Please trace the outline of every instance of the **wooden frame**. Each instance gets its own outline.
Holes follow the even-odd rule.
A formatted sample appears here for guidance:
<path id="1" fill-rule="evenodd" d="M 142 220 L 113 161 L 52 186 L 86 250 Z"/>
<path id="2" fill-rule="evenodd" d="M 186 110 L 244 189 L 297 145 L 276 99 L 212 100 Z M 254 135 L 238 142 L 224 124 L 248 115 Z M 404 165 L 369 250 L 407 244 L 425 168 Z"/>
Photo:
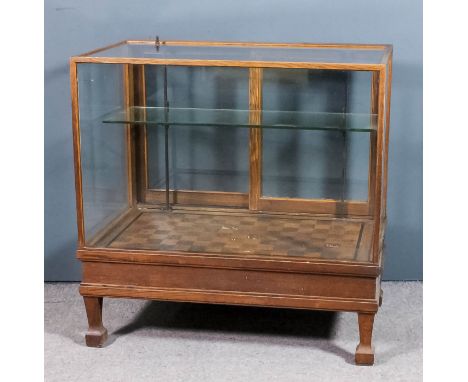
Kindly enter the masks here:
<path id="1" fill-rule="evenodd" d="M 113 48 L 127 44 L 132 45 L 146 44 L 147 45 L 154 45 L 156 41 L 146 40 L 124 40 L 124 41 L 85 53 L 81 55 L 72 57 L 72 61 L 76 63 L 112 63 L 116 64 L 123 63 L 186 66 L 216 66 L 256 68 L 290 68 L 342 70 L 379 71 L 385 69 L 386 63 L 373 64 L 361 63 L 332 63 L 296 62 L 258 61 L 223 60 L 171 59 L 166 59 L 107 57 L 93 57 L 94 54 Z M 299 48 L 359 49 L 366 50 L 381 50 L 391 55 L 392 46 L 385 44 L 378 45 L 366 44 L 318 44 L 296 43 L 273 43 L 225 42 L 185 41 L 162 41 L 160 45 L 175 46 L 235 46 L 242 47 Z"/>
<path id="2" fill-rule="evenodd" d="M 360 343 L 356 351 L 356 363 L 361 364 L 372 364 L 374 359 L 371 343 L 372 326 L 381 298 L 380 284 L 384 233 L 386 221 L 386 204 L 392 63 L 392 45 L 279 43 L 215 42 L 189 41 L 160 41 L 161 46 L 214 46 L 288 48 L 309 49 L 313 48 L 334 49 L 382 50 L 382 61 L 377 63 L 245 61 L 228 60 L 166 59 L 98 56 L 105 50 L 128 44 L 155 44 L 155 41 L 128 40 L 70 58 L 70 69 L 78 238 L 77 256 L 83 263 L 83 279 L 79 290 L 85 299 L 89 328 L 86 338 L 88 346 L 101 346 L 108 334 L 102 323 L 102 297 L 148 298 L 152 299 L 344 311 L 353 311 L 359 313 Z M 243 67 L 249 69 L 249 107 L 251 111 L 262 110 L 262 68 L 295 68 L 361 71 L 372 71 L 370 112 L 378 115 L 376 133 L 370 135 L 368 202 L 346 202 L 334 200 L 317 200 L 262 197 L 261 189 L 261 169 L 262 129 L 250 128 L 250 193 L 210 192 L 170 190 L 170 200 L 179 204 L 181 208 L 204 210 L 208 213 L 216 213 L 216 208 L 228 205 L 253 214 L 267 211 L 271 214 L 329 216 L 350 219 L 362 219 L 373 222 L 373 231 L 366 232 L 373 261 L 367 262 L 281 257 L 243 256 L 238 254 L 116 249 L 107 247 L 108 240 L 134 221 L 144 208 L 153 207 L 150 203 L 163 203 L 164 191 L 149 189 L 148 184 L 146 129 L 144 125 L 126 127 L 126 145 L 129 207 L 92 238 L 86 239 L 83 203 L 78 85 L 78 68 L 79 63 L 105 63 L 124 64 L 124 106 L 146 105 L 144 64 L 169 65 Z M 261 114 L 252 112 L 250 116 L 250 124 L 261 124 Z M 341 216 L 338 211 L 346 211 L 346 216 Z"/>
<path id="3" fill-rule="evenodd" d="M 233 207 L 244 208 L 248 205 L 251 210 L 256 210 L 292 212 L 307 212 L 332 215 L 371 216 L 374 194 L 375 156 L 371 153 L 369 162 L 374 168 L 369 168 L 369 202 L 338 202 L 334 200 L 286 198 L 278 197 L 265 197 L 261 195 L 262 129 L 251 128 L 249 138 L 250 150 L 249 193 L 184 190 L 171 190 L 169 199 L 171 203 L 177 203 L 181 205 L 222 206 L 228 205 Z M 139 200 L 145 203 L 163 204 L 165 200 L 165 191 L 161 189 L 151 189 L 148 184 L 146 128 L 143 124 L 137 129 L 139 150 L 138 166 L 138 190 Z M 261 123 L 261 114 L 254 112 L 262 109 L 262 68 L 249 68 L 249 107 L 252 111 L 249 122 L 253 124 Z M 145 84 L 144 75 L 140 75 L 137 83 L 128 86 L 135 86 L 134 93 L 139 95 L 140 101 L 131 105 L 138 106 L 145 106 L 145 98 L 144 94 Z M 373 72 L 373 78 L 371 92 L 371 98 L 377 100 L 375 92 L 378 86 L 378 72 Z M 376 102 L 372 101 L 371 114 L 377 114 L 377 107 Z M 137 68 L 144 70 L 144 65 L 133 65 Z M 375 147 L 372 140 L 376 136 L 371 135 L 371 148 Z M 212 43 L 217 46 L 221 43 Z M 373 79 L 377 78 L 376 84 Z M 283 47 L 282 43 L 277 45 Z"/>
<path id="4" fill-rule="evenodd" d="M 262 129 L 256 128 L 251 128 L 249 142 L 250 156 L 249 160 L 250 168 L 249 208 L 256 211 L 259 207 L 259 200 L 261 197 L 261 184 L 262 162 Z M 249 108 L 251 111 L 249 118 L 249 122 L 253 125 L 261 125 L 261 114 L 254 112 L 262 109 L 262 85 L 263 69 L 259 68 L 249 68 Z"/>

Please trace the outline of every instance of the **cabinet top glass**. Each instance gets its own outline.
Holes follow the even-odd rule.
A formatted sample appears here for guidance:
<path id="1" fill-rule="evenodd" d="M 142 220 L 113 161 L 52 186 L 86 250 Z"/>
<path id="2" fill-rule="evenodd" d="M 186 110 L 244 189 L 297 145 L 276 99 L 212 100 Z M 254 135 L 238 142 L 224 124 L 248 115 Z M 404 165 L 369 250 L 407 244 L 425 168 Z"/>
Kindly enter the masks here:
<path id="1" fill-rule="evenodd" d="M 290 44 L 256 43 L 234 43 L 182 41 L 126 41 L 89 52 L 75 58 L 79 61 L 87 61 L 85 57 L 96 62 L 100 58 L 109 63 L 109 59 L 114 59 L 117 63 L 121 59 L 142 59 L 155 62 L 162 61 L 204 61 L 241 63 L 264 62 L 271 62 L 283 64 L 293 63 L 340 64 L 358 65 L 362 64 L 375 65 L 384 64 L 392 49 L 391 45 L 326 44 L 308 44 L 304 43 Z"/>

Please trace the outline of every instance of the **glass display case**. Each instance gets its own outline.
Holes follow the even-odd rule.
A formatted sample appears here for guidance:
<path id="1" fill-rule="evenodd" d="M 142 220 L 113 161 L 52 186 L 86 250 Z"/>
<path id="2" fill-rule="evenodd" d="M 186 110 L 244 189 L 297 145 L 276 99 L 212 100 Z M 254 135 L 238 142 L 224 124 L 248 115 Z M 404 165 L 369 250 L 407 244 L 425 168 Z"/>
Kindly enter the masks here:
<path id="1" fill-rule="evenodd" d="M 360 341 L 355 353 L 357 364 L 372 364 L 375 358 L 371 343 L 374 316 L 382 299 L 380 284 L 386 215 L 387 169 L 391 81 L 392 46 L 388 45 L 238 43 L 179 41 L 150 41 L 127 41 L 70 58 L 79 250 L 76 254 L 84 266 L 81 287 L 90 326 L 86 338 L 88 346 L 102 346 L 108 334 L 102 323 L 102 297 L 117 297 L 358 312 Z"/>

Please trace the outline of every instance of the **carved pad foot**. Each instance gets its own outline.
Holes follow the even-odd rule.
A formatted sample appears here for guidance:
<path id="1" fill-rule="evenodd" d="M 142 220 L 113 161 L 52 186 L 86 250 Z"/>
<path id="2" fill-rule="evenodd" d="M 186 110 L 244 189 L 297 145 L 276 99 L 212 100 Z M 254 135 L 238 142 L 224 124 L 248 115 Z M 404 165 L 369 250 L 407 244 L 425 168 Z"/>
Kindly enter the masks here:
<path id="1" fill-rule="evenodd" d="M 105 342 L 106 341 L 108 336 L 107 329 L 104 327 L 100 328 L 96 328 L 90 329 L 89 328 L 85 336 L 86 345 L 89 347 L 102 347 Z"/>
<path id="2" fill-rule="evenodd" d="M 89 327 L 87 332 L 85 336 L 86 345 L 90 347 L 102 347 L 105 342 L 107 338 L 107 329 L 103 326 L 102 321 L 102 313 L 103 297 L 86 297 L 85 295 L 84 300 L 88 321 Z"/>
<path id="3" fill-rule="evenodd" d="M 356 349 L 355 357 L 355 361 L 357 365 L 373 365 L 374 363 L 374 350 L 372 346 L 358 345 Z"/>

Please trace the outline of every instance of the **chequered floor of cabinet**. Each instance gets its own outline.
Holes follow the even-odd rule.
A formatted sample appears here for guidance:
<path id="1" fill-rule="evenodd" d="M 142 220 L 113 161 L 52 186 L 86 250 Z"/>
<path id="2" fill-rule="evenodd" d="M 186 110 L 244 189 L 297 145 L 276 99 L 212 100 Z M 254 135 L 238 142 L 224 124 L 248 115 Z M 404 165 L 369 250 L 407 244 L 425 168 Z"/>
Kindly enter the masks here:
<path id="1" fill-rule="evenodd" d="M 198 252 L 205 253 L 303 257 L 346 260 L 368 261 L 370 252 L 368 243 L 372 229 L 369 222 L 318 218 L 303 218 L 256 214 L 245 215 L 225 214 L 202 214 L 194 212 L 159 212 L 143 212 L 110 243 L 111 248 Z"/>

